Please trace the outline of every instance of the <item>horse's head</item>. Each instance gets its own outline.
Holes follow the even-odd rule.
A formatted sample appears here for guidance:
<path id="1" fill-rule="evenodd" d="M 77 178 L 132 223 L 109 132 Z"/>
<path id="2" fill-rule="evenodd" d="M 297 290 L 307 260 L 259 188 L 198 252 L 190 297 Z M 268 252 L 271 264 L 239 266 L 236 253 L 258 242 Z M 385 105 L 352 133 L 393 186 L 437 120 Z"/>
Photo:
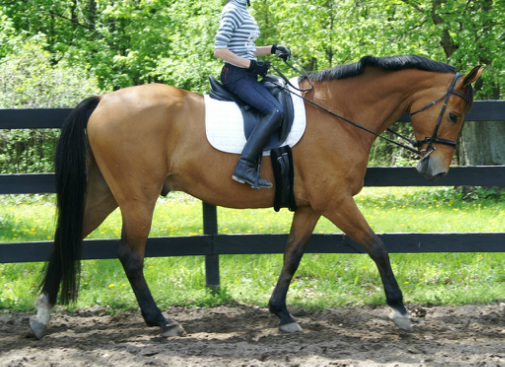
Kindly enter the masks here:
<path id="1" fill-rule="evenodd" d="M 433 180 L 445 176 L 449 169 L 456 145 L 457 138 L 462 127 L 466 112 L 471 108 L 473 101 L 473 89 L 471 85 L 478 79 L 484 69 L 477 66 L 470 72 L 463 76 L 458 73 L 449 77 L 439 77 L 440 83 L 432 86 L 412 105 L 411 119 L 417 141 L 417 146 L 421 153 L 421 160 L 417 166 L 417 171 L 429 180 Z M 450 74 L 441 74 L 447 76 Z"/>

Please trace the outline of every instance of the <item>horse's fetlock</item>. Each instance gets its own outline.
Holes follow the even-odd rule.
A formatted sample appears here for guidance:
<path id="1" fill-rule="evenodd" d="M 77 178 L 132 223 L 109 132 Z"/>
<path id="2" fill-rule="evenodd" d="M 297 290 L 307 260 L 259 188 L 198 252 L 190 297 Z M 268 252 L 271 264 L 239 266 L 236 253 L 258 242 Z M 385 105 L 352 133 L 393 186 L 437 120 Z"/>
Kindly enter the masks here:
<path id="1" fill-rule="evenodd" d="M 141 310 L 142 315 L 145 322 L 148 326 L 153 326 L 151 327 L 159 326 L 163 327 L 163 325 L 169 324 L 173 323 L 171 321 L 164 317 L 160 309 L 156 307 L 148 312 L 143 311 L 145 310 Z"/>
<path id="2" fill-rule="evenodd" d="M 275 305 L 270 301 L 268 305 L 268 306 L 270 313 L 274 314 L 278 314 L 281 310 L 281 308 L 279 306 Z"/>
<path id="3" fill-rule="evenodd" d="M 405 310 L 404 304 L 403 301 L 403 296 L 401 292 L 402 291 L 388 291 L 386 295 L 386 301 L 389 306 L 395 309 L 397 309 L 401 311 Z"/>

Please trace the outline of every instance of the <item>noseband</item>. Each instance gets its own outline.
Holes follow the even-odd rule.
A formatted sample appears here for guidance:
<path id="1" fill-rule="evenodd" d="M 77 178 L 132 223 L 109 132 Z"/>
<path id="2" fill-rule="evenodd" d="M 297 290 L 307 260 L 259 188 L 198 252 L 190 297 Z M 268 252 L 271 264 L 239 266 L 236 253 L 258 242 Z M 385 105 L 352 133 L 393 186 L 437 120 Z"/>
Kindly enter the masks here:
<path id="1" fill-rule="evenodd" d="M 464 99 L 467 99 L 463 94 L 455 90 L 454 89 L 456 82 L 460 76 L 460 73 L 456 73 L 452 82 L 446 94 L 434 101 L 414 112 L 410 114 L 411 117 L 433 106 L 444 99 L 444 103 L 432 135 L 431 137 L 427 137 L 423 140 L 418 140 L 412 143 L 414 147 L 418 148 L 424 144 L 428 144 L 427 148 L 420 151 L 420 153 L 426 153 L 423 157 L 423 159 L 428 157 L 436 148 L 432 145 L 436 143 L 448 145 L 456 148 L 457 142 L 455 141 L 439 138 L 437 136 L 438 130 L 440 125 L 448 103 L 451 94 L 454 94 Z"/>

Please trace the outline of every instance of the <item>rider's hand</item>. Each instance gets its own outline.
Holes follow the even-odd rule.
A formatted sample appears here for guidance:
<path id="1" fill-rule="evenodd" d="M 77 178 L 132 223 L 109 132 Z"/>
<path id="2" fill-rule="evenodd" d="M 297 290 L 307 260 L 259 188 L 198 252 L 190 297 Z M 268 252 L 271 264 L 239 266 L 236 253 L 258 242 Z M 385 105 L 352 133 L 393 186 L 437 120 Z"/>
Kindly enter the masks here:
<path id="1" fill-rule="evenodd" d="M 276 55 L 283 60 L 286 61 L 291 57 L 291 52 L 288 47 L 283 46 L 279 46 L 275 44 L 272 47 L 271 53 Z"/>
<path id="2" fill-rule="evenodd" d="M 267 62 L 261 61 L 251 60 L 250 66 L 249 66 L 248 70 L 257 74 L 263 77 L 265 77 L 266 76 L 271 65 L 271 62 Z"/>

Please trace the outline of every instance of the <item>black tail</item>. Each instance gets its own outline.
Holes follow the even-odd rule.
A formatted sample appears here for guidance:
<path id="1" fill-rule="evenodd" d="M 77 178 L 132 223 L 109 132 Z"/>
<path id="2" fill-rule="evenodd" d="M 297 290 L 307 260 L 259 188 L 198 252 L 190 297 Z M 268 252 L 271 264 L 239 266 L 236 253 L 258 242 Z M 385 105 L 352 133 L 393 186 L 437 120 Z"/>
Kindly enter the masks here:
<path id="1" fill-rule="evenodd" d="M 61 282 L 61 303 L 66 304 L 77 299 L 78 294 L 84 210 L 86 189 L 86 152 L 85 131 L 89 117 L 96 107 L 99 101 L 99 97 L 90 97 L 79 104 L 70 114 L 62 125 L 60 138 L 57 145 L 55 161 L 55 182 L 57 197 L 58 216 L 53 249 L 46 271 L 42 291 L 48 295 L 50 304 L 55 305 Z"/>

